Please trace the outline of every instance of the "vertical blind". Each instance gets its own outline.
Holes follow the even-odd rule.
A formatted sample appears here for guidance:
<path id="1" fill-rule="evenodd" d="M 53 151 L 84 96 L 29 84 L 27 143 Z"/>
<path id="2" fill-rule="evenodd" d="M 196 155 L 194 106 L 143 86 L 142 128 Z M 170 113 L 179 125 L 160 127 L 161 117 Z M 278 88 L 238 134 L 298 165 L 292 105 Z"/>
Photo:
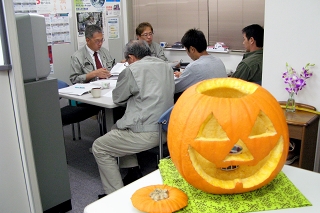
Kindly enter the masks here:
<path id="1" fill-rule="evenodd" d="M 139 23 L 144 22 L 150 22 L 154 29 L 154 41 L 158 42 L 165 41 L 171 45 L 175 42 L 180 41 L 185 32 L 192 28 L 200 29 L 206 36 L 209 45 L 213 45 L 217 42 L 224 42 L 231 49 L 243 49 L 241 29 L 244 27 L 251 24 L 259 24 L 263 27 L 264 19 L 264 0 L 152 0 L 133 0 L 133 18 L 132 27 L 134 30 Z M 134 31 L 129 37 L 132 39 L 136 38 Z"/>

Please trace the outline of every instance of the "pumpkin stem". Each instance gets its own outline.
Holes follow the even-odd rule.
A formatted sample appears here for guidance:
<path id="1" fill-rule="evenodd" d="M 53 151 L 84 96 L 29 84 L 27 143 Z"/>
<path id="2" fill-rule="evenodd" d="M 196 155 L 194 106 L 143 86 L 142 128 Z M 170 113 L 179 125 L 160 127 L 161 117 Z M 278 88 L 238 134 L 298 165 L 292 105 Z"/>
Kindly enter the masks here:
<path id="1" fill-rule="evenodd" d="M 149 195 L 153 200 L 158 201 L 165 199 L 167 199 L 169 197 L 168 192 L 168 190 L 166 189 L 162 189 L 156 188 L 154 191 L 149 194 Z"/>

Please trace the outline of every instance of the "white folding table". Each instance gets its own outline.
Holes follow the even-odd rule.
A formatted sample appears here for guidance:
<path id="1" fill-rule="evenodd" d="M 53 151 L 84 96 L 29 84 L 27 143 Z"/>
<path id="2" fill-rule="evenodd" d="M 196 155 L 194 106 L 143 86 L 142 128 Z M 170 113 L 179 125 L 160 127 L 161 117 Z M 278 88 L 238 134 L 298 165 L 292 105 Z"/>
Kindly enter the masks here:
<path id="1" fill-rule="evenodd" d="M 109 95 L 112 90 L 113 89 L 103 89 L 100 98 L 93 98 L 91 94 L 87 93 L 80 96 L 78 95 L 74 95 L 70 94 L 62 93 L 59 92 L 59 96 L 63 98 L 64 98 L 85 103 L 92 105 L 103 107 L 105 110 L 105 121 L 107 132 L 111 130 L 112 125 L 114 124 L 113 109 L 119 106 L 113 103 L 112 96 L 104 96 L 108 93 Z"/>
<path id="2" fill-rule="evenodd" d="M 126 186 L 105 197 L 90 204 L 84 209 L 84 213 L 103 213 L 107 212 L 118 213 L 137 213 L 141 212 L 133 207 L 130 199 L 133 193 L 137 190 L 145 186 L 158 184 L 162 184 L 162 179 L 159 170 L 153 172 Z M 319 195 L 320 189 L 320 174 L 306 170 L 290 166 L 285 165 L 282 170 L 286 175 L 301 192 L 312 204 L 312 206 L 296 208 L 284 209 L 268 211 L 268 212 L 283 213 L 306 213 L 304 212 L 313 213 L 318 213 L 320 210 L 320 199 Z"/>

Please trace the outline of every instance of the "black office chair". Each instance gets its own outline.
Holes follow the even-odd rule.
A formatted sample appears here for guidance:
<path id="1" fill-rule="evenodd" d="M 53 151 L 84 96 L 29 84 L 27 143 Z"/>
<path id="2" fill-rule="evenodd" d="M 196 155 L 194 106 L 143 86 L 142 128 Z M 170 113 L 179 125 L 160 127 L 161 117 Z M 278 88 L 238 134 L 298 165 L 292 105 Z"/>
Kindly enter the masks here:
<path id="1" fill-rule="evenodd" d="M 100 135 L 103 135 L 102 119 L 104 115 L 104 109 L 100 107 L 95 106 L 83 103 L 81 103 L 73 102 L 69 100 L 69 105 L 65 106 L 61 108 L 61 113 L 62 125 L 64 126 L 72 124 L 72 128 L 73 140 L 76 140 L 74 125 L 75 124 L 77 124 L 78 130 L 78 138 L 80 141 L 81 137 L 80 122 L 85 120 L 96 115 L 97 115 L 97 118 L 100 130 Z M 66 87 L 70 86 L 68 84 L 60 80 L 58 80 L 58 89 Z"/>

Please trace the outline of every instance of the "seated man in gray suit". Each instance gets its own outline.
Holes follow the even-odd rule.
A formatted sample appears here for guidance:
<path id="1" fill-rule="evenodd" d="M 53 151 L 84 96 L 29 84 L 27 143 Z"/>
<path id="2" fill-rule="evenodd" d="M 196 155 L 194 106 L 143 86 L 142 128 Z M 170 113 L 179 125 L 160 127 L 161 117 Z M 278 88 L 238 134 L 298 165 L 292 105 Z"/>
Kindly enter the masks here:
<path id="1" fill-rule="evenodd" d="M 127 106 L 124 116 L 118 120 L 111 131 L 95 140 L 92 147 L 93 153 L 99 168 L 100 175 L 105 194 L 109 194 L 128 184 L 138 178 L 142 175 L 139 169 L 138 162 L 135 154 L 153 148 L 159 144 L 158 133 L 158 126 L 157 121 L 162 114 L 173 105 L 174 86 L 173 71 L 171 67 L 166 62 L 161 59 L 151 56 L 151 51 L 146 42 L 141 40 L 133 40 L 126 45 L 124 54 L 126 61 L 130 64 L 120 74 L 115 88 L 113 91 L 113 102 L 119 105 Z M 122 181 L 121 176 L 117 162 L 117 157 L 121 157 L 120 164 L 120 168 L 128 168 L 128 173 Z M 105 196 L 101 194 L 99 197 Z"/>
<path id="2" fill-rule="evenodd" d="M 104 41 L 103 32 L 99 26 L 95 25 L 91 25 L 86 27 L 85 32 L 86 41 L 86 45 L 74 53 L 71 57 L 70 80 L 73 84 L 78 83 L 84 83 L 101 79 L 107 78 L 111 76 L 110 71 L 114 62 L 114 61 L 109 52 L 106 48 L 102 47 Z"/>
<path id="3" fill-rule="evenodd" d="M 110 71 L 113 65 L 114 61 L 109 52 L 106 48 L 102 47 L 104 41 L 103 32 L 99 26 L 95 25 L 90 25 L 85 28 L 86 45 L 77 51 L 71 56 L 70 79 L 71 83 L 75 84 L 78 83 L 85 83 L 98 80 L 107 78 L 111 76 Z M 124 107 L 118 107 L 113 110 L 114 121 L 118 119 L 123 115 L 124 111 Z M 81 106 L 93 107 L 87 104 L 81 103 Z M 102 109 L 99 107 L 95 107 L 99 110 Z"/>

